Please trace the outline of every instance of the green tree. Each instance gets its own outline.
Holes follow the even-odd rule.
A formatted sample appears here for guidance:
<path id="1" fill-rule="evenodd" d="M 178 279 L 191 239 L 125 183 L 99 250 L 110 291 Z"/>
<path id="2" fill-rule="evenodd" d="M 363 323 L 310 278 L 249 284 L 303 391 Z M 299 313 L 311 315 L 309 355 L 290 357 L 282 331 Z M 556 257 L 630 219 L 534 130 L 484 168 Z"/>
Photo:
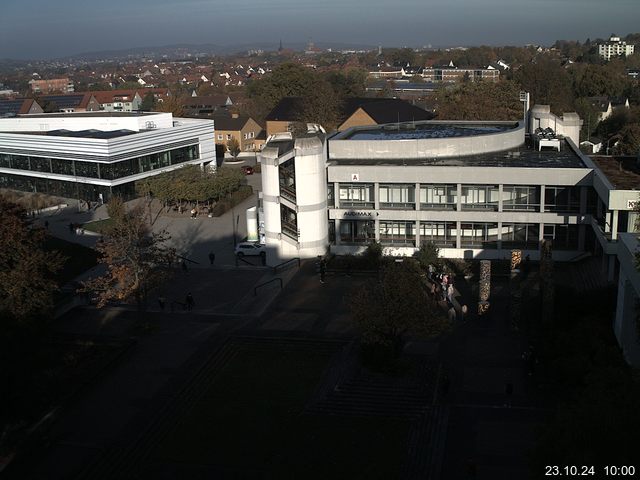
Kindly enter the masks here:
<path id="1" fill-rule="evenodd" d="M 408 259 L 400 263 L 390 262 L 384 266 L 378 278 L 369 282 L 355 292 L 350 299 L 351 314 L 362 333 L 362 341 L 366 349 L 370 349 L 385 352 L 384 356 L 391 358 L 397 357 L 401 351 L 404 337 L 409 333 L 430 336 L 441 333 L 447 326 L 448 322 L 434 299 L 426 292 L 419 267 Z"/>
<path id="2" fill-rule="evenodd" d="M 235 159 L 240 154 L 241 150 L 240 144 L 238 140 L 234 137 L 233 137 L 228 141 L 227 142 L 227 147 L 230 153 L 234 158 Z"/>
<path id="3" fill-rule="evenodd" d="M 432 242 L 426 242 L 421 245 L 419 250 L 415 254 L 414 256 L 418 261 L 420 265 L 423 269 L 427 269 L 429 265 L 433 265 L 434 267 L 438 267 L 441 263 L 439 256 L 439 248 Z"/>
<path id="4" fill-rule="evenodd" d="M 82 291 L 89 292 L 95 295 L 98 307 L 103 307 L 112 301 L 124 301 L 134 297 L 140 311 L 145 306 L 147 294 L 149 290 L 162 284 L 168 277 L 167 267 L 175 259 L 175 250 L 165 245 L 170 238 L 166 232 L 154 233 L 147 222 L 144 207 L 140 206 L 127 210 L 121 199 L 115 197 L 110 200 L 109 209 L 113 223 L 107 230 L 102 241 L 98 242 L 96 248 L 99 254 L 99 260 L 106 268 L 105 274 L 83 283 Z"/>
<path id="5" fill-rule="evenodd" d="M 22 323 L 28 322 L 49 313 L 53 305 L 53 296 L 59 287 L 53 277 L 62 267 L 64 259 L 58 252 L 47 252 L 42 248 L 46 235 L 43 229 L 30 226 L 25 213 L 20 207 L 10 202 L 4 197 L 0 195 L 0 215 L 3 219 L 0 223 L 0 241 L 2 245 L 0 252 L 0 314 L 7 321 Z"/>
<path id="6" fill-rule="evenodd" d="M 490 82 L 464 82 L 454 87 L 444 87 L 439 91 L 437 113 L 438 119 L 449 120 L 521 120 L 524 114 L 522 105 L 519 99 L 520 87 L 515 83 L 510 81 Z"/>
<path id="7" fill-rule="evenodd" d="M 538 57 L 535 63 L 531 63 L 525 64 L 513 73 L 513 78 L 520 84 L 521 88 L 531 94 L 532 104 L 540 104 L 549 105 L 553 113 L 561 115 L 565 112 L 573 111 L 573 101 L 574 99 L 572 79 L 564 68 L 560 65 L 559 61 L 548 58 L 542 58 Z"/>
<path id="8" fill-rule="evenodd" d="M 154 111 L 156 107 L 156 103 L 157 103 L 154 95 L 152 92 L 148 92 L 144 97 L 142 102 L 140 106 L 140 110 L 147 112 L 152 111 Z"/>

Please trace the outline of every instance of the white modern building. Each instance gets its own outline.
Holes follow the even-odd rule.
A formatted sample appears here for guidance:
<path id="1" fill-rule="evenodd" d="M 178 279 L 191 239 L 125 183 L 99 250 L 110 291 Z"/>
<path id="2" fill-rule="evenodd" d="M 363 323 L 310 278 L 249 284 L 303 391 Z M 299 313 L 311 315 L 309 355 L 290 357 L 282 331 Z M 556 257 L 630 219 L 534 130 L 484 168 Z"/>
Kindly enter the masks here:
<path id="1" fill-rule="evenodd" d="M 613 57 L 624 56 L 628 56 L 633 54 L 635 46 L 632 44 L 628 44 L 620 39 L 621 38 L 614 34 L 610 37 L 609 41 L 598 45 L 598 51 L 599 55 L 608 61 Z"/>
<path id="2" fill-rule="evenodd" d="M 24 115 L 0 120 L 0 187 L 43 193 L 90 201 L 107 200 L 114 193 L 130 199 L 135 193 L 135 181 L 189 164 L 195 164 L 215 168 L 214 123 L 210 120 L 175 118 L 169 113 L 122 113 L 89 112 Z"/>

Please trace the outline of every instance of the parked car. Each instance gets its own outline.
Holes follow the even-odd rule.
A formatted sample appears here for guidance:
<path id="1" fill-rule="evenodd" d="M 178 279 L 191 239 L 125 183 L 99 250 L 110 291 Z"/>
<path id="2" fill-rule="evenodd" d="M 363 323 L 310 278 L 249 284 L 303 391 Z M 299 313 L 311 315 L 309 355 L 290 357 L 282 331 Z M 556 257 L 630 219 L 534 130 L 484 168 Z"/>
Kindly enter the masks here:
<path id="1" fill-rule="evenodd" d="M 249 256 L 261 256 L 266 255 L 265 246 L 259 243 L 251 242 L 242 242 L 237 244 L 234 251 L 238 257 Z"/>
<path id="2" fill-rule="evenodd" d="M 254 168 L 251 166 L 242 166 L 241 168 L 242 172 L 246 175 L 252 175 L 254 172 Z"/>

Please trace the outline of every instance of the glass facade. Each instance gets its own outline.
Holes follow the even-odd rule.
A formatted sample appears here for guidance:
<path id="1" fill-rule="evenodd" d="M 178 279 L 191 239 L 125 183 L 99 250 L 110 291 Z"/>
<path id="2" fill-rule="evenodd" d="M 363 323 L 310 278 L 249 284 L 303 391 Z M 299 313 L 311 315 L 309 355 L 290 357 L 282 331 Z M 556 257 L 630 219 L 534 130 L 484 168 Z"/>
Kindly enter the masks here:
<path id="1" fill-rule="evenodd" d="M 381 184 L 379 187 L 379 198 L 380 208 L 397 209 L 415 209 L 415 185 L 411 185 L 393 184 L 389 185 Z"/>
<path id="2" fill-rule="evenodd" d="M 463 210 L 468 209 L 490 210 L 497 211 L 499 202 L 499 190 L 497 185 L 463 185 L 461 193 L 461 206 Z"/>
<path id="3" fill-rule="evenodd" d="M 457 235 L 456 222 L 420 222 L 420 242 L 423 244 L 429 242 L 431 242 L 439 247 L 448 248 L 456 248 L 456 237 Z"/>
<path id="4" fill-rule="evenodd" d="M 61 174 L 80 177 L 113 180 L 189 161 L 198 159 L 198 146 L 194 145 L 163 152 L 111 163 L 92 162 L 76 160 L 66 160 L 44 157 L 40 157 L 0 154 L 0 167 L 26 171 Z"/>
<path id="5" fill-rule="evenodd" d="M 280 195 L 289 200 L 295 202 L 296 198 L 295 171 L 295 163 L 293 158 L 279 165 L 279 171 L 278 169 L 279 177 Z"/>
<path id="6" fill-rule="evenodd" d="M 382 245 L 403 246 L 415 246 L 416 240 L 415 222 L 405 221 L 380 221 L 379 224 L 380 242 Z"/>
<path id="7" fill-rule="evenodd" d="M 543 232 L 544 240 L 552 240 L 552 248 L 556 250 L 578 250 L 578 243 L 579 225 L 563 225 L 545 224 Z"/>
<path id="8" fill-rule="evenodd" d="M 578 212 L 580 207 L 580 202 L 579 187 L 553 187 L 547 186 L 545 189 L 545 212 Z"/>
<path id="9" fill-rule="evenodd" d="M 539 245 L 539 224 L 513 223 L 512 224 L 504 223 L 502 225 L 502 247 L 506 249 L 510 248 L 531 249 L 538 249 Z"/>
<path id="10" fill-rule="evenodd" d="M 540 207 L 539 187 L 533 186 L 504 185 L 502 198 L 503 200 L 503 211 L 538 211 Z"/>
<path id="11" fill-rule="evenodd" d="M 364 244 L 372 242 L 375 240 L 375 225 L 373 221 L 365 220 L 342 220 L 340 223 L 340 241 L 344 244 Z"/>
<path id="12" fill-rule="evenodd" d="M 295 211 L 290 208 L 286 206 L 281 204 L 280 208 L 281 214 L 281 222 L 282 232 L 291 238 L 297 241 L 299 236 L 297 222 L 297 215 Z"/>
<path id="13" fill-rule="evenodd" d="M 20 174 L 0 173 L 0 188 L 6 188 L 25 191 L 42 193 L 64 197 L 89 201 L 98 201 L 101 193 L 105 202 L 113 195 L 119 195 L 126 199 L 134 198 L 135 194 L 135 185 L 133 181 L 125 184 L 111 187 L 87 184 L 77 180 L 81 178 L 91 178 L 113 180 L 126 177 L 170 165 L 181 163 L 198 158 L 198 146 L 194 145 L 156 154 L 110 163 L 102 163 L 74 160 L 66 160 L 44 157 L 33 157 L 4 154 L 0 154 L 0 167 L 18 170 L 66 175 L 75 178 L 67 180 L 62 180 L 34 177 Z"/>
<path id="14" fill-rule="evenodd" d="M 444 184 L 442 185 L 422 185 L 420 188 L 420 203 L 422 209 L 431 209 L 454 210 L 456 209 L 457 201 L 457 185 L 449 184 Z"/>
<path id="15" fill-rule="evenodd" d="M 464 222 L 460 224 L 461 244 L 461 248 L 469 248 L 467 247 L 490 249 L 497 248 L 498 242 L 498 227 L 497 223 L 474 222 Z"/>
<path id="16" fill-rule="evenodd" d="M 373 184 L 340 184 L 339 193 L 340 208 L 347 208 L 351 207 L 362 208 L 374 208 L 375 204 L 374 199 L 374 188 Z"/>

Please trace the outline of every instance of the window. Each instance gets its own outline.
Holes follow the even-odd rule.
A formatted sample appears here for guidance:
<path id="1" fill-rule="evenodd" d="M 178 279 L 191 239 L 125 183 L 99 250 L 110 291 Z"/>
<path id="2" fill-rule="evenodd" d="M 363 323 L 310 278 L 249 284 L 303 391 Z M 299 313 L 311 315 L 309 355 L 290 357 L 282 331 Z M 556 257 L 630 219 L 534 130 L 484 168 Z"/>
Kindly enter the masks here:
<path id="1" fill-rule="evenodd" d="M 508 211 L 534 211 L 539 210 L 539 188 L 534 186 L 511 186 L 505 185 L 503 188 L 503 210 Z"/>
<path id="2" fill-rule="evenodd" d="M 224 138 L 223 134 L 218 134 L 217 137 L 218 140 L 223 140 Z"/>
<path id="3" fill-rule="evenodd" d="M 328 207 L 334 207 L 335 205 L 335 201 L 334 184 L 329 184 L 327 187 L 327 203 Z"/>
<path id="4" fill-rule="evenodd" d="M 470 247 L 487 249 L 492 248 L 497 248 L 498 234 L 498 227 L 497 223 L 481 223 L 476 222 L 472 223 L 461 223 L 460 233 L 461 235 L 461 248 Z"/>
<path id="5" fill-rule="evenodd" d="M 375 224 L 373 221 L 351 220 L 342 220 L 340 223 L 340 241 L 344 244 L 365 244 L 374 241 L 375 237 Z"/>
<path id="6" fill-rule="evenodd" d="M 550 187 L 548 185 L 545 189 L 545 211 L 550 212 L 578 212 L 580 207 L 580 197 L 578 187 Z"/>
<path id="7" fill-rule="evenodd" d="M 297 215 L 295 211 L 286 206 L 281 204 L 281 222 L 282 232 L 291 238 L 297 241 L 299 234 L 297 224 Z"/>
<path id="8" fill-rule="evenodd" d="M 243 134 L 244 141 L 245 140 L 247 140 L 249 138 L 247 133 Z"/>
<path id="9" fill-rule="evenodd" d="M 374 203 L 373 184 L 340 184 L 339 191 L 340 207 L 345 208 L 353 207 L 362 208 L 374 208 L 375 204 Z"/>
<path id="10" fill-rule="evenodd" d="M 420 227 L 420 240 L 422 244 L 429 242 L 433 243 L 437 246 L 447 248 L 456 248 L 456 236 L 457 234 L 455 222 L 421 222 Z"/>
<path id="11" fill-rule="evenodd" d="M 558 250 L 578 250 L 578 239 L 579 225 L 563 225 L 545 224 L 543 232 L 544 240 L 552 240 L 552 248 Z"/>
<path id="12" fill-rule="evenodd" d="M 498 211 L 499 190 L 497 186 L 489 186 L 481 185 L 479 186 L 462 186 L 461 203 L 463 209 L 474 209 L 491 210 Z"/>
<path id="13" fill-rule="evenodd" d="M 504 223 L 502 226 L 502 247 L 506 249 L 510 248 L 533 249 L 538 249 L 539 243 L 539 224 L 534 224 L 516 223 L 510 224 Z"/>
<path id="14" fill-rule="evenodd" d="M 227 140 L 231 140 L 233 138 L 232 134 L 227 134 L 226 137 Z"/>
<path id="15" fill-rule="evenodd" d="M 379 185 L 379 199 L 381 208 L 393 208 L 406 209 L 408 208 L 415 209 L 415 185 Z"/>
<path id="16" fill-rule="evenodd" d="M 294 202 L 296 201 L 295 169 L 295 164 L 294 159 L 290 159 L 280 165 L 278 171 L 279 175 L 280 195 Z"/>
<path id="17" fill-rule="evenodd" d="M 444 184 L 442 185 L 423 185 L 420 189 L 420 198 L 421 208 L 429 209 L 456 210 L 457 198 L 457 185 Z"/>
<path id="18" fill-rule="evenodd" d="M 384 245 L 409 246 L 415 246 L 415 222 L 397 221 L 399 222 L 389 221 L 382 221 L 379 223 L 380 243 Z"/>

